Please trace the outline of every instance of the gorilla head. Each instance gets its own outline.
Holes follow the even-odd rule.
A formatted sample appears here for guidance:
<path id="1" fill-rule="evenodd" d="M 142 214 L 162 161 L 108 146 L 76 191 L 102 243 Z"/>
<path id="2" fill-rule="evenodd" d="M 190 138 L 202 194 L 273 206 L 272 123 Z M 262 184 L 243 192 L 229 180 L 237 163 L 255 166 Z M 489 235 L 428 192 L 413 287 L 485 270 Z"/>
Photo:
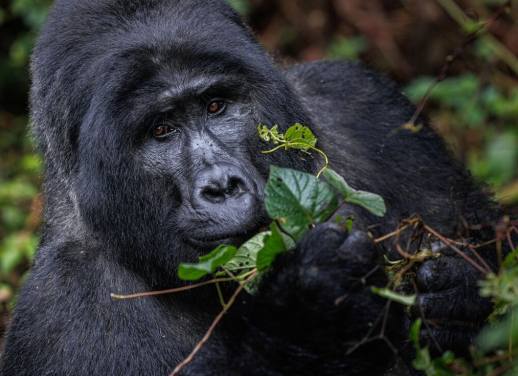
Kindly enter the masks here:
<path id="1" fill-rule="evenodd" d="M 89 234 L 109 248 L 128 250 L 115 256 L 141 263 L 168 267 L 195 256 L 196 250 L 208 250 L 217 243 L 238 241 L 256 230 L 264 221 L 261 197 L 269 164 L 286 165 L 308 170 L 312 166 L 292 153 L 267 157 L 262 155 L 255 129 L 259 123 L 278 124 L 282 127 L 309 121 L 294 93 L 234 12 L 221 1 L 141 1 L 59 2 L 40 40 L 33 63 L 34 83 L 32 98 L 35 128 L 47 161 L 47 187 L 54 192 L 50 193 L 47 219 L 61 227 L 65 221 L 74 233 Z"/>

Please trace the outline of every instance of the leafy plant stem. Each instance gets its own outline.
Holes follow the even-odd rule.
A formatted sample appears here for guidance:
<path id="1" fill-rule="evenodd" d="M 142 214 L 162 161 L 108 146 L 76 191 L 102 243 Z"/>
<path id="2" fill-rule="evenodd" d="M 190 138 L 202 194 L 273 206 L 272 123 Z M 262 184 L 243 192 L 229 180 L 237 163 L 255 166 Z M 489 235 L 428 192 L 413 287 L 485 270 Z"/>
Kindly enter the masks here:
<path id="1" fill-rule="evenodd" d="M 283 148 L 287 150 L 294 147 L 301 146 L 307 146 L 306 144 L 302 143 L 284 143 L 284 144 L 276 146 L 276 147 L 270 150 L 264 151 L 261 152 L 264 154 L 270 154 L 275 152 Z M 324 165 L 319 171 L 316 175 L 317 179 L 329 165 L 329 160 L 326 154 L 321 149 L 314 147 L 308 147 L 309 150 L 313 150 L 321 155 L 324 161 Z"/>
<path id="2" fill-rule="evenodd" d="M 220 283 L 215 283 L 216 288 L 218 296 L 219 301 L 222 307 L 225 307 L 226 305 L 226 303 L 223 294 L 221 290 Z"/>

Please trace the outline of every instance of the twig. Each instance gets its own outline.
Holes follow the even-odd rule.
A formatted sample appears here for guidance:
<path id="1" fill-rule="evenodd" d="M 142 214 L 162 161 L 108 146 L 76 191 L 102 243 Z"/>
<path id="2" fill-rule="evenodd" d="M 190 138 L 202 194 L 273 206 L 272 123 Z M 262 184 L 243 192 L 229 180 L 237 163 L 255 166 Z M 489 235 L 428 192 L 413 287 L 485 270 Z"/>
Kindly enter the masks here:
<path id="1" fill-rule="evenodd" d="M 217 326 L 233 304 L 247 283 L 251 281 L 256 276 L 256 272 L 253 274 L 241 284 L 239 286 L 229 300 L 227 304 L 223 307 L 222 311 L 218 314 L 203 337 L 197 344 L 190 354 L 179 364 L 177 366 L 171 374 L 170 376 L 177 376 L 182 369 L 191 362 L 196 354 L 201 350 L 204 345 L 208 340 Z"/>
<path id="2" fill-rule="evenodd" d="M 283 144 L 277 146 L 270 150 L 262 151 L 263 154 L 271 154 L 283 148 L 286 150 L 290 148 L 305 147 L 309 150 L 315 151 L 321 155 L 324 160 L 324 164 L 321 168 L 316 175 L 318 179 L 323 172 L 329 165 L 329 160 L 327 155 L 320 149 L 316 147 L 310 146 L 306 143 L 297 143 L 283 142 Z M 302 151 L 306 151 L 303 148 Z"/>
<path id="3" fill-rule="evenodd" d="M 226 304 L 221 288 L 219 283 L 217 283 L 215 284 L 218 296 L 219 301 L 222 307 L 225 307 L 226 305 Z"/>
<path id="4" fill-rule="evenodd" d="M 147 297 L 176 293 L 190 290 L 208 285 L 216 283 L 227 282 L 231 282 L 236 280 L 232 278 L 219 278 L 191 285 L 175 288 L 157 291 L 146 292 L 124 295 L 111 293 L 110 295 L 112 299 L 117 300 L 126 300 Z"/>
<path id="5" fill-rule="evenodd" d="M 450 240 L 439 233 L 432 228 L 425 224 L 423 224 L 424 228 L 429 232 L 440 240 L 447 245 L 452 249 L 460 256 L 473 266 L 475 268 L 480 271 L 483 275 L 485 275 L 490 272 L 492 271 L 490 270 L 485 270 L 478 264 L 458 248 L 454 245 L 452 244 Z"/>
<path id="6" fill-rule="evenodd" d="M 509 360 L 509 354 L 507 353 L 503 353 L 505 354 L 500 354 L 492 356 L 474 360 L 474 365 L 477 367 L 481 367 L 488 364 L 492 364 L 497 362 Z"/>
<path id="7" fill-rule="evenodd" d="M 478 259 L 485 269 L 492 272 L 493 271 L 491 267 L 481 255 L 477 252 L 475 248 L 471 247 L 467 247 L 475 256 Z"/>
<path id="8" fill-rule="evenodd" d="M 382 242 L 398 235 L 404 230 L 410 226 L 410 224 L 407 224 L 403 226 L 394 231 L 383 236 L 377 238 L 373 240 L 375 244 L 377 244 L 382 243 Z"/>

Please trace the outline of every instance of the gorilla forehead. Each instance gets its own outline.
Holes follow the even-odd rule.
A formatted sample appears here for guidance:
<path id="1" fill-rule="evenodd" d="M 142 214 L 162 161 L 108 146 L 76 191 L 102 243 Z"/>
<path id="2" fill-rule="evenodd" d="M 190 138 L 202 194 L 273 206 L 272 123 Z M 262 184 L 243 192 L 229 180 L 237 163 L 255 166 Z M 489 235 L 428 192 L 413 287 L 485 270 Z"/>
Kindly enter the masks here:
<path id="1" fill-rule="evenodd" d="M 137 46 L 153 46 L 159 50 L 170 45 L 187 46 L 189 50 L 196 48 L 200 51 L 210 51 L 214 45 L 231 52 L 237 56 L 255 51 L 260 53 L 261 49 L 239 17 L 224 1 L 204 0 L 190 1 L 146 0 L 93 0 L 89 1 L 75 0 L 58 0 L 55 8 L 59 10 L 59 17 L 52 12 L 41 39 L 49 39 L 40 49 L 52 54 L 66 51 L 68 55 L 80 52 L 85 47 L 98 52 L 92 56 L 102 56 L 110 52 L 125 50 Z M 52 37 L 60 37 L 65 44 L 58 46 L 52 42 Z"/>
<path id="2" fill-rule="evenodd" d="M 58 0 L 55 8 L 60 12 L 52 11 L 33 56 L 33 113 L 43 112 L 36 117 L 35 129 L 40 142 L 64 145 L 70 137 L 64 139 L 66 130 L 60 128 L 76 129 L 85 117 L 87 109 L 107 109 L 109 104 L 119 105 L 118 98 L 139 98 L 146 95 L 148 101 L 156 101 L 157 90 L 163 92 L 179 83 L 178 79 L 188 80 L 192 73 L 208 75 L 233 73 L 246 76 L 246 81 L 259 90 L 271 89 L 270 81 L 282 86 L 283 80 L 261 47 L 256 43 L 235 12 L 223 1 L 197 0 L 193 1 L 140 0 L 128 2 L 121 0 L 94 0 L 90 1 L 68 0 Z M 60 97 L 60 104 L 52 100 L 52 92 L 66 92 L 68 96 Z M 42 137 L 40 133 L 48 133 L 54 130 L 64 135 L 49 135 Z M 98 103 L 91 103 L 95 93 Z M 50 123 L 50 129 L 39 124 Z M 53 43 L 58 38 L 62 43 Z"/>

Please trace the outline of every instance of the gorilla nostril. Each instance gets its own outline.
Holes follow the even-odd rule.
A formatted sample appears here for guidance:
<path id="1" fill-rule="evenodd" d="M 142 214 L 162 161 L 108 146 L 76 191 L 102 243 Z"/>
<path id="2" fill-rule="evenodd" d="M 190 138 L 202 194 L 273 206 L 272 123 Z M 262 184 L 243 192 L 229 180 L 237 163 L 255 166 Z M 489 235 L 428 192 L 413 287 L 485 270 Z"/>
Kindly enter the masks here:
<path id="1" fill-rule="evenodd" d="M 236 177 L 231 177 L 228 182 L 227 187 L 224 193 L 227 197 L 231 197 L 236 196 L 245 191 L 244 184 L 242 180 Z"/>
<path id="2" fill-rule="evenodd" d="M 220 203 L 224 201 L 226 196 L 225 191 L 214 185 L 213 185 L 203 188 L 201 192 L 201 196 L 207 200 L 207 201 L 215 203 Z"/>
<path id="3" fill-rule="evenodd" d="M 245 185 L 243 181 L 239 178 L 235 177 L 231 177 L 223 187 L 218 184 L 212 184 L 207 186 L 202 189 L 200 193 L 203 198 L 208 201 L 214 203 L 223 203 L 226 199 L 238 196 L 242 193 L 246 191 Z"/>

